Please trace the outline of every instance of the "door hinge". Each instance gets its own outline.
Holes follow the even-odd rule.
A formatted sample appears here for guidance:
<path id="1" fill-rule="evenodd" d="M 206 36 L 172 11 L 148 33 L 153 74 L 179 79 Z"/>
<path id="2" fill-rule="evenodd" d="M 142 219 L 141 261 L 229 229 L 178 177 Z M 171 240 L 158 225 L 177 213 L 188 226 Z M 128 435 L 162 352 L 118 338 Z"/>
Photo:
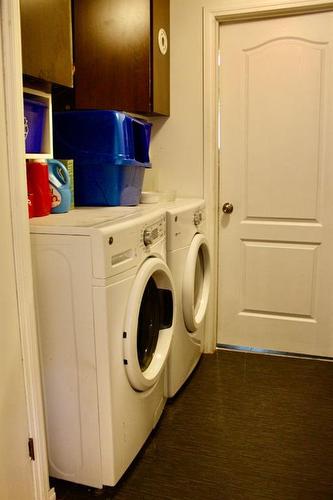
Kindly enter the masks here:
<path id="1" fill-rule="evenodd" d="M 28 441 L 29 456 L 31 460 L 35 461 L 35 457 L 34 444 L 33 438 L 29 438 Z"/>

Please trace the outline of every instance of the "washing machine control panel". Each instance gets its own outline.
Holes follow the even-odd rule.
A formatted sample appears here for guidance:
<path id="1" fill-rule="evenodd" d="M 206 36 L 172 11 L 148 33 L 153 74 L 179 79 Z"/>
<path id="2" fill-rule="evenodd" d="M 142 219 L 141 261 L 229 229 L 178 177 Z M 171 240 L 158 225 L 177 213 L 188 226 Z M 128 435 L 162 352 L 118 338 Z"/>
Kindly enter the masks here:
<path id="1" fill-rule="evenodd" d="M 153 223 L 144 227 L 142 231 L 142 241 L 145 247 L 147 247 L 155 243 L 165 237 L 165 217 L 162 217 Z"/>

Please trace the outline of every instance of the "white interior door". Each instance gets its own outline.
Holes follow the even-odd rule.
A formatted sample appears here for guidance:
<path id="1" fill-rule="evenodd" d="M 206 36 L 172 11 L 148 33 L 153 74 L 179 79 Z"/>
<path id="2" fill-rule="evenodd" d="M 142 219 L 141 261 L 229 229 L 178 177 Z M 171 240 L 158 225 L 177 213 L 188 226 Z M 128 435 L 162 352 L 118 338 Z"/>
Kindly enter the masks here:
<path id="1" fill-rule="evenodd" d="M 220 262 L 218 343 L 328 356 L 333 356 L 333 293 L 333 107 L 333 12 L 226 25 L 221 26 L 221 107 Z M 227 201 L 233 205 L 232 213 L 222 213 L 222 207 Z"/>

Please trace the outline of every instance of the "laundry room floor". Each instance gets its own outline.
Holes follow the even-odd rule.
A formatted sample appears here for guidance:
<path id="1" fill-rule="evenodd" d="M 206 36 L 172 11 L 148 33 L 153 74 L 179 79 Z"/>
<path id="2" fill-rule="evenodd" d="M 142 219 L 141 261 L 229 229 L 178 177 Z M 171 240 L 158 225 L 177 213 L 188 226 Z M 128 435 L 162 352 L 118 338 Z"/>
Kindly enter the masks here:
<path id="1" fill-rule="evenodd" d="M 53 479 L 50 484 L 56 488 L 57 500 L 113 499 L 120 500 L 281 500 L 333 500 L 333 362 L 314 359 L 286 357 L 248 352 L 218 350 L 215 354 L 203 356 L 197 368 L 188 382 L 175 398 L 167 404 L 159 424 L 134 462 L 116 487 L 97 490 Z"/>

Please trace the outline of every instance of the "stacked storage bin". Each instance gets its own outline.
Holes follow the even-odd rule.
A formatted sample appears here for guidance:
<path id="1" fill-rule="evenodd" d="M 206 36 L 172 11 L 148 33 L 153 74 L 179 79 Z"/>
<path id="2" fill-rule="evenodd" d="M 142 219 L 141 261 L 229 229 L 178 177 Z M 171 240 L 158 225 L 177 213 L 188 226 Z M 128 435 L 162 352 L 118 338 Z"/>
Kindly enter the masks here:
<path id="1" fill-rule="evenodd" d="M 54 141 L 54 154 L 56 158 L 66 158 L 74 160 L 74 180 L 75 206 L 102 206 L 135 205 L 139 203 L 145 168 L 150 167 L 149 150 L 151 127 L 151 123 L 134 118 L 124 113 L 116 111 L 72 111 L 55 113 L 53 119 Z"/>
<path id="2" fill-rule="evenodd" d="M 45 118 L 46 104 L 37 100 L 31 99 L 24 97 L 24 116 L 25 138 L 25 147 L 26 153 L 41 153 L 42 144 L 43 138 L 43 133 Z"/>

